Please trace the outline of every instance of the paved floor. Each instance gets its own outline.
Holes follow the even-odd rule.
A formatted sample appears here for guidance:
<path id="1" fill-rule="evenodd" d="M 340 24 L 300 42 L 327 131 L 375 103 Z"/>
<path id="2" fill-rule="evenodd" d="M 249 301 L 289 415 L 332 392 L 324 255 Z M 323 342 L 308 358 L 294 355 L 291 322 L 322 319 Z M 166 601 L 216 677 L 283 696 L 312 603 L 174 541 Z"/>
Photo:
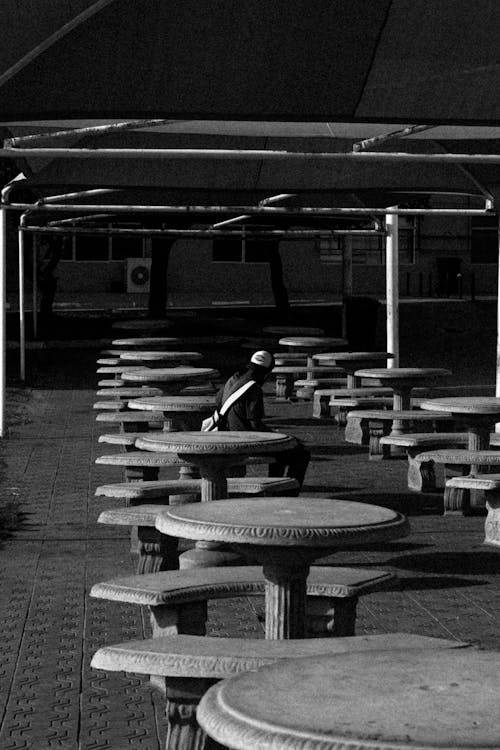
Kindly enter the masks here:
<path id="1" fill-rule="evenodd" d="M 18 499 L 22 513 L 20 526 L 12 534 L 0 537 L 1 584 L 0 589 L 0 749 L 120 750 L 124 748 L 156 750 L 162 746 L 164 731 L 162 705 L 144 680 L 135 676 L 99 672 L 89 669 L 90 657 L 100 645 L 142 637 L 148 631 L 139 608 L 88 598 L 91 584 L 135 569 L 126 531 L 95 524 L 98 513 L 112 501 L 93 497 L 96 485 L 122 479 L 119 469 L 94 464 L 95 457 L 112 449 L 97 442 L 99 430 L 92 407 L 95 397 L 95 352 L 72 352 L 66 361 L 40 360 L 31 378 L 36 382 L 28 423 L 15 425 L 0 449 L 0 494 Z M 433 507 L 436 497 L 412 494 L 406 488 L 406 469 L 404 461 L 368 462 L 365 449 L 343 443 L 342 433 L 329 423 L 311 419 L 308 404 L 276 404 L 267 399 L 271 424 L 304 439 L 313 454 L 303 494 L 356 499 L 403 509 L 410 516 L 412 535 L 398 542 L 340 553 L 329 558 L 326 563 L 381 567 L 396 572 L 400 580 L 393 590 L 364 597 L 359 606 L 357 633 L 407 632 L 460 639 L 500 650 L 500 551 L 483 546 L 483 518 L 441 517 Z M 260 603 L 241 598 L 210 607 L 210 632 L 223 636 L 239 634 L 261 638 Z"/>

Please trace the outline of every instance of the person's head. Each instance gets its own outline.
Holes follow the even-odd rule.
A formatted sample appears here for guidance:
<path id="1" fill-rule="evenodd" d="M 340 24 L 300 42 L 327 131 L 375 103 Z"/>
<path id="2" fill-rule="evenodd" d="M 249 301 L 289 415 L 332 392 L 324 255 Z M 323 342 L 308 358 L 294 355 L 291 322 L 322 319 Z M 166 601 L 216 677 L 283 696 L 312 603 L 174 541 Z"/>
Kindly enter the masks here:
<path id="1" fill-rule="evenodd" d="M 271 372 L 275 365 L 275 361 L 273 355 L 267 351 L 263 350 L 259 350 L 254 353 L 250 359 L 249 368 L 252 374 L 253 379 L 262 384 Z"/>

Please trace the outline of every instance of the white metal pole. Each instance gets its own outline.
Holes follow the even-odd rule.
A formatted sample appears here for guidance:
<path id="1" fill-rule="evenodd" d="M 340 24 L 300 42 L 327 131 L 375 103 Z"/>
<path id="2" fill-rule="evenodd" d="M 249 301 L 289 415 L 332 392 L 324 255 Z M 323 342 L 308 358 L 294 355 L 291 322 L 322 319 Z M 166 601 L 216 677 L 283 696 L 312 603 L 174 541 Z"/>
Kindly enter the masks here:
<path id="1" fill-rule="evenodd" d="M 25 292 L 24 251 L 24 230 L 19 226 L 18 233 L 18 249 L 19 287 L 18 295 L 19 303 L 19 334 L 20 356 L 20 379 L 23 383 L 26 379 L 26 349 L 25 326 Z"/>
<path id="2" fill-rule="evenodd" d="M 38 235 L 33 233 L 32 252 L 32 307 L 33 329 L 33 337 L 36 339 L 38 335 L 38 281 L 37 277 L 38 271 Z"/>
<path id="3" fill-rule="evenodd" d="M 7 235 L 7 212 L 4 208 L 0 206 L 0 437 L 5 437 L 5 401 L 6 379 L 6 257 Z"/>
<path id="4" fill-rule="evenodd" d="M 388 359 L 388 367 L 399 367 L 399 253 L 398 230 L 398 215 L 388 213 L 386 217 L 386 289 L 387 341 L 387 351 L 394 355 L 393 359 Z"/>

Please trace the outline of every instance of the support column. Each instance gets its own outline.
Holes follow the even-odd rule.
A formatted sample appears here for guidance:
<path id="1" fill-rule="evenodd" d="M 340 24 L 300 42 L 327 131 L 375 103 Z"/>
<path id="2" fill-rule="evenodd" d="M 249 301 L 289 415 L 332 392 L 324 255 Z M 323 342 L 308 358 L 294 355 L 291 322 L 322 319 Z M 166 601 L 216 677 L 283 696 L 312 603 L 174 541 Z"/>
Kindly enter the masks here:
<path id="1" fill-rule="evenodd" d="M 37 340 L 38 334 L 38 234 L 34 233 L 32 241 L 32 305 L 33 327 L 33 338 Z"/>
<path id="2" fill-rule="evenodd" d="M 25 300 L 25 284 L 24 261 L 24 232 L 21 226 L 18 230 L 18 258 L 19 278 L 18 282 L 19 318 L 19 323 L 20 367 L 20 380 L 25 383 L 26 377 L 26 355 Z"/>
<path id="3" fill-rule="evenodd" d="M 398 229 L 398 215 L 388 213 L 386 216 L 386 304 L 387 326 L 387 351 L 394 355 L 393 359 L 388 359 L 388 367 L 399 367 L 399 252 Z M 387 209 L 394 208 L 398 208 L 394 206 Z"/>
<path id="4" fill-rule="evenodd" d="M 7 212 L 5 208 L 0 207 L 0 437 L 5 437 L 5 400 L 6 378 L 6 257 L 7 235 Z"/>

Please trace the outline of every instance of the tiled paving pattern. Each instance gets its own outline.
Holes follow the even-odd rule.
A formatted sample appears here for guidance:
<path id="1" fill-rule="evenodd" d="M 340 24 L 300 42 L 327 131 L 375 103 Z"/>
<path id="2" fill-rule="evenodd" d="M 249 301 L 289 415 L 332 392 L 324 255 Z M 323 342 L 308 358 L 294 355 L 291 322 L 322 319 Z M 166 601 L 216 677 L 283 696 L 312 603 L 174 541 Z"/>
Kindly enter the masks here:
<path id="1" fill-rule="evenodd" d="M 127 531 L 95 524 L 98 511 L 111 500 L 94 498 L 95 485 L 122 479 L 118 468 L 94 465 L 95 456 L 112 450 L 113 446 L 97 444 L 98 428 L 93 410 L 95 351 L 75 363 L 73 371 L 60 367 L 51 369 L 47 363 L 35 374 L 41 387 L 34 392 L 33 421 L 15 426 L 1 446 L 0 492 L 19 496 L 23 514 L 20 526 L 10 537 L 0 539 L 0 749 L 120 750 L 124 748 L 155 750 L 162 747 L 164 732 L 162 705 L 144 680 L 133 676 L 99 672 L 89 669 L 89 658 L 100 645 L 144 636 L 148 631 L 139 608 L 90 599 L 86 594 L 93 582 L 134 571 Z M 359 606 L 357 633 L 403 631 L 472 641 L 493 649 L 500 649 L 500 552 L 482 545 L 483 518 L 441 517 L 432 508 L 433 497 L 411 494 L 406 487 L 406 469 L 404 461 L 368 462 L 365 450 L 344 443 L 340 432 L 330 424 L 310 419 L 310 406 L 303 404 L 274 404 L 270 398 L 268 411 L 275 427 L 303 438 L 313 453 L 303 497 L 314 494 L 373 502 L 403 509 L 411 516 L 412 533 L 408 538 L 388 545 L 345 551 L 327 559 L 332 564 L 372 566 L 395 570 L 401 578 L 395 590 L 364 597 Z M 215 603 L 210 608 L 210 632 L 220 636 L 243 635 L 262 638 L 261 600 L 237 599 Z"/>

